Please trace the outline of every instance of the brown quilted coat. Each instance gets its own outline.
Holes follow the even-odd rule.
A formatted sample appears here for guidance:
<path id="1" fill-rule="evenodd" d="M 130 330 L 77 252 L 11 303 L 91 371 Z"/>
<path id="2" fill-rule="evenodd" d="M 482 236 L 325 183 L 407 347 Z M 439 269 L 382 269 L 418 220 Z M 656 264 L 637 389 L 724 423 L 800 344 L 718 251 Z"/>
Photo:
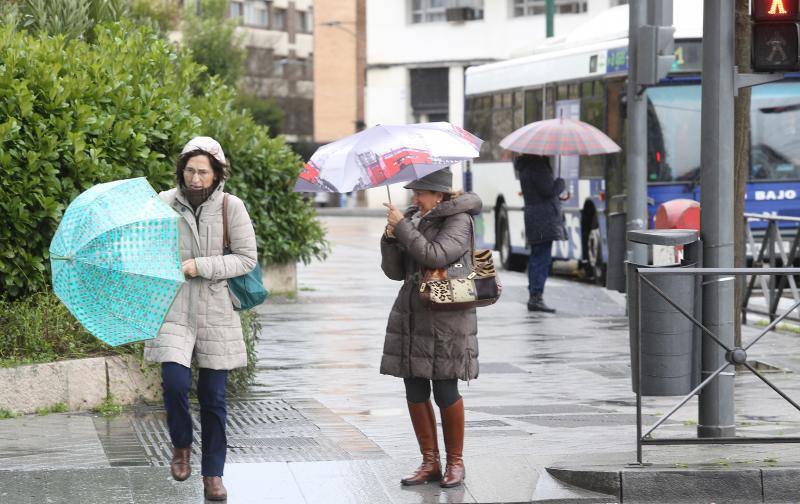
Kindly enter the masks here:
<path id="1" fill-rule="evenodd" d="M 480 198 L 475 194 L 467 193 L 441 203 L 421 219 L 416 228 L 410 219 L 418 210 L 412 207 L 406 214 L 406 218 L 395 227 L 395 239 L 381 238 L 382 268 L 388 278 L 404 282 L 392 308 L 388 321 L 380 373 L 401 377 L 418 377 L 432 379 L 473 379 L 478 377 L 478 350 L 476 313 L 474 308 L 460 311 L 432 311 L 422 304 L 418 291 L 420 264 L 432 269 L 448 268 L 448 276 L 452 278 L 466 277 L 471 270 L 472 225 L 471 216 L 479 214 L 482 206 Z"/>

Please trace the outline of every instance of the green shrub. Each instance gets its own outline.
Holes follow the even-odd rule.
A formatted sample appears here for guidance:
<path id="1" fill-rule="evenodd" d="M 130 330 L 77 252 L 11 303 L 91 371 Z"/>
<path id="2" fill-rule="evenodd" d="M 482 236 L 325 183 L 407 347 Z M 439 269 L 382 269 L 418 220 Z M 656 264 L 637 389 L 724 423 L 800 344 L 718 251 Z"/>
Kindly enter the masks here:
<path id="1" fill-rule="evenodd" d="M 255 226 L 262 263 L 267 264 L 323 257 L 327 249 L 323 233 L 312 208 L 291 190 L 302 163 L 280 138 L 270 138 L 267 129 L 254 123 L 248 112 L 234 107 L 235 91 L 214 78 L 207 79 L 198 96 L 191 94 L 204 75 L 203 67 L 193 62 L 188 52 L 178 50 L 148 27 L 121 24 L 96 27 L 94 43 L 33 35 L 0 25 L 0 164 L 5 172 L 0 180 L 0 215 L 5 223 L 0 229 L 0 290 L 12 299 L 45 288 L 49 276 L 48 247 L 65 207 L 81 192 L 98 183 L 144 175 L 158 191 L 174 186 L 174 161 L 184 142 L 200 133 L 218 138 L 231 161 L 233 174 L 227 189 L 245 201 Z"/>
<path id="2" fill-rule="evenodd" d="M 253 309 L 240 312 L 248 363 L 246 367 L 235 369 L 229 373 L 228 382 L 228 390 L 234 395 L 244 392 L 248 386 L 254 382 L 256 371 L 257 352 L 256 345 L 259 338 L 262 327 L 257 314 Z"/>
<path id="3" fill-rule="evenodd" d="M 281 127 L 285 115 L 281 107 L 271 98 L 264 98 L 251 94 L 240 92 L 237 98 L 236 103 L 237 108 L 247 111 L 251 114 L 255 123 L 267 127 L 271 136 L 278 136 L 281 132 Z"/>
<path id="4" fill-rule="evenodd" d="M 123 406 L 115 401 L 113 394 L 109 394 L 98 407 L 93 409 L 94 412 L 99 414 L 105 417 L 113 417 L 121 414 L 123 410 Z"/>
<path id="5" fill-rule="evenodd" d="M 235 29 L 238 22 L 225 18 L 229 3 L 225 0 L 204 0 L 201 6 L 201 16 L 194 15 L 192 7 L 185 10 L 187 15 L 182 34 L 183 42 L 192 53 L 194 61 L 206 67 L 207 73 L 201 76 L 198 85 L 206 84 L 207 77 L 217 76 L 225 84 L 236 87 L 243 73 L 246 54 L 241 39 L 237 35 Z"/>
<path id="6" fill-rule="evenodd" d="M 36 409 L 35 413 L 40 416 L 47 415 L 53 413 L 62 413 L 70 411 L 67 404 L 63 402 L 59 402 L 50 406 L 42 407 Z"/>
<path id="7" fill-rule="evenodd" d="M 43 291 L 12 301 L 0 297 L 0 363 L 0 367 L 84 357 L 139 352 L 142 344 L 109 347 L 92 336 L 80 325 L 51 291 Z"/>

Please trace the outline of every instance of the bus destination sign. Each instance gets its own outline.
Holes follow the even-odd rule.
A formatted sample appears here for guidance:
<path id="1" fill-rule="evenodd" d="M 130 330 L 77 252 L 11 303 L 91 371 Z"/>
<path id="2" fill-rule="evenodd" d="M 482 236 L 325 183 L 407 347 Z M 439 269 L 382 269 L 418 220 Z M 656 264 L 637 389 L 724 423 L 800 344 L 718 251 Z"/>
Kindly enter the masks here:
<path id="1" fill-rule="evenodd" d="M 693 73 L 702 71 L 702 45 L 700 40 L 675 41 L 675 59 L 672 65 L 671 72 L 678 73 Z M 628 71 L 628 47 L 616 48 L 608 49 L 607 53 L 606 70 L 606 74 L 624 73 Z"/>

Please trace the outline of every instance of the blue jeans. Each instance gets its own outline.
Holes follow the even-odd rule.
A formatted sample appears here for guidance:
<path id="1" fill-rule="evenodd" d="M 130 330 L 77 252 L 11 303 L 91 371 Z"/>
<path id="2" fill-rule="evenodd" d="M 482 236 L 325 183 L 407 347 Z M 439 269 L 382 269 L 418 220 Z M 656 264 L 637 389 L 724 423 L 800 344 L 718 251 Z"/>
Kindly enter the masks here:
<path id="1" fill-rule="evenodd" d="M 226 421 L 227 417 L 226 396 L 227 371 L 201 368 L 198 381 L 198 399 L 200 406 L 201 444 L 202 457 L 201 464 L 201 472 L 203 476 L 222 476 L 226 457 L 227 444 L 226 431 Z M 163 362 L 162 367 L 162 386 L 168 426 L 172 443 L 177 448 L 191 447 L 193 439 L 192 424 L 188 398 L 191 385 L 191 369 L 173 362 Z"/>
<path id="2" fill-rule="evenodd" d="M 532 295 L 542 295 L 546 280 L 549 274 L 552 261 L 552 241 L 546 242 L 538 243 L 531 246 L 531 251 L 528 264 L 529 292 Z"/>

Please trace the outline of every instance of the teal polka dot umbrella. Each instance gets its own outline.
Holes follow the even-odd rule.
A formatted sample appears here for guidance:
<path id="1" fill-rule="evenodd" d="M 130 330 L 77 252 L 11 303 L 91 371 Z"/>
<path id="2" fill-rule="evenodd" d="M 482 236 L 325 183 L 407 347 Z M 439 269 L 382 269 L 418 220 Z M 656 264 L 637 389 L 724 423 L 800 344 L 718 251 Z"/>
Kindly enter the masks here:
<path id="1" fill-rule="evenodd" d="M 91 334 L 110 345 L 115 346 L 155 337 L 177 292 L 184 280 L 180 267 L 178 232 L 178 214 L 160 199 L 145 178 L 135 178 L 96 185 L 81 194 L 69 205 L 50 245 L 53 290 L 69 310 Z"/>

